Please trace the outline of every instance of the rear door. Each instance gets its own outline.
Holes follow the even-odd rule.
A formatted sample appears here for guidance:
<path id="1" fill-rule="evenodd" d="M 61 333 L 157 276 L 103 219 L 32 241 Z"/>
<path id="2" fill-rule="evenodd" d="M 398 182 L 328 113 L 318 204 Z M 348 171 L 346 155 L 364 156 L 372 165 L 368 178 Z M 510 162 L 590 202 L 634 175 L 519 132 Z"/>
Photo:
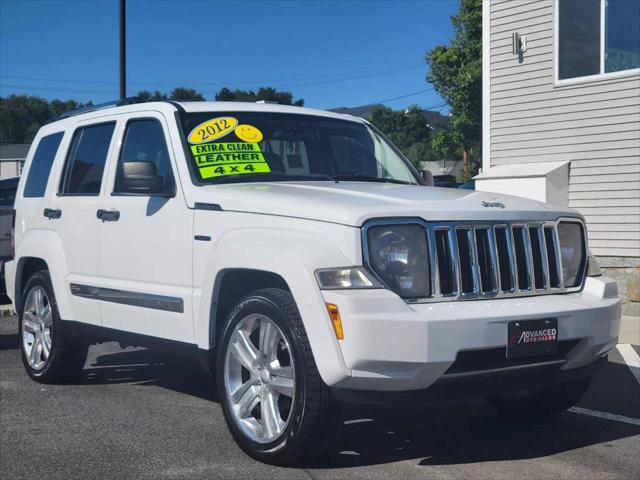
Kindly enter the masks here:
<path id="1" fill-rule="evenodd" d="M 101 197 L 105 189 L 104 174 L 106 162 L 112 148 L 112 139 L 116 130 L 116 116 L 79 122 L 74 130 L 57 186 L 57 193 L 50 196 L 49 203 L 40 215 L 47 215 L 43 220 L 47 228 L 55 230 L 62 241 L 68 273 L 66 283 L 72 294 L 70 300 L 74 318 L 65 319 L 101 325 L 99 305 L 95 297 L 96 290 L 99 280 L 99 234 L 100 222 L 96 217 L 96 212 L 103 201 Z"/>
<path id="2" fill-rule="evenodd" d="M 123 116 L 118 135 L 119 150 L 114 153 L 109 169 L 108 193 L 98 207 L 107 215 L 100 224 L 100 306 L 103 323 L 105 327 L 189 343 L 194 343 L 191 301 L 192 287 L 192 264 L 193 212 L 187 206 L 177 179 L 175 159 L 165 119 L 160 113 L 145 112 Z M 138 177 L 132 181 L 125 178 L 125 172 L 134 172 Z M 149 184 L 149 176 L 157 177 Z"/>

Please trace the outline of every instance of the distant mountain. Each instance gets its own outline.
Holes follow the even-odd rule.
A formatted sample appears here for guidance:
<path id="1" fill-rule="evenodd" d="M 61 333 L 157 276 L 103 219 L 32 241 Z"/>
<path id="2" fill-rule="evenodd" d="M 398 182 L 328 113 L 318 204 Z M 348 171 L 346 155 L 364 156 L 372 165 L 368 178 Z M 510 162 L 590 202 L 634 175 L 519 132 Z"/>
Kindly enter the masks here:
<path id="1" fill-rule="evenodd" d="M 371 104 L 362 106 L 349 108 L 350 107 L 341 107 L 328 110 L 337 113 L 347 114 L 366 119 L 370 119 L 373 109 L 384 105 L 378 104 Z M 423 110 L 423 113 L 428 124 L 435 129 L 445 129 L 449 127 L 449 118 L 436 111 Z"/>

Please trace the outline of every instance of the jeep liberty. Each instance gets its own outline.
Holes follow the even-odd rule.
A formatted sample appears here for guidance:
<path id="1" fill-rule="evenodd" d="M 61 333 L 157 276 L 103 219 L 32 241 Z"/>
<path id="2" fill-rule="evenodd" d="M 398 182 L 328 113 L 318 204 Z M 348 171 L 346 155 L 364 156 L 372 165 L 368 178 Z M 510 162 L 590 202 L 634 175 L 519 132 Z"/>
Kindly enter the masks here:
<path id="1" fill-rule="evenodd" d="M 577 211 L 521 198 L 473 191 L 431 187 L 389 140 L 367 121 L 343 114 L 282 105 L 212 102 L 154 102 L 98 107 L 66 115 L 40 128 L 28 156 L 15 198 L 15 252 L 5 266 L 7 291 L 18 310 L 23 363 L 32 380 L 45 383 L 62 382 L 82 372 L 90 344 L 118 340 L 122 345 L 153 346 L 195 353 L 214 378 L 227 425 L 240 447 L 251 456 L 269 463 L 292 464 L 334 447 L 343 403 L 404 404 L 479 394 L 501 412 L 543 416 L 570 408 L 583 396 L 591 376 L 617 342 L 620 314 L 616 282 L 603 276 L 588 249 L 585 221 Z"/>

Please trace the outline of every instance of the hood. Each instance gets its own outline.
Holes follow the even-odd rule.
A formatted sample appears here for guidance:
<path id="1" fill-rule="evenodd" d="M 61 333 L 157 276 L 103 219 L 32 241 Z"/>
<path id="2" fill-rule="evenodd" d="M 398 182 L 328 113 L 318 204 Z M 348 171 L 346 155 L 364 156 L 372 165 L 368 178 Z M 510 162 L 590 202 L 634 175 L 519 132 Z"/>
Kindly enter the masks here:
<path id="1" fill-rule="evenodd" d="M 457 220 L 492 221 L 507 221 L 554 220 L 560 216 L 580 216 L 577 212 L 564 207 L 555 206 L 528 199 L 506 195 L 457 189 L 364 182 L 320 182 L 283 182 L 215 185 L 196 187 L 195 202 L 219 204 L 224 211 L 232 211 L 283 216 L 329 222 L 359 227 L 366 219 L 396 217 L 420 217 L 426 220 L 453 221 Z"/>

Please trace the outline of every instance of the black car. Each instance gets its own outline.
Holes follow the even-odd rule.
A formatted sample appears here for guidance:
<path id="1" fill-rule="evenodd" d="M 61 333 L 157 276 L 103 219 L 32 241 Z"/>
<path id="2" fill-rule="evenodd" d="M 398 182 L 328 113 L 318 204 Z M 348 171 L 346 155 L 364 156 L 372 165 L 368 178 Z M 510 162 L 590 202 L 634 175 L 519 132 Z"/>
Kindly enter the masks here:
<path id="1" fill-rule="evenodd" d="M 432 178 L 434 178 L 434 186 L 439 187 L 453 188 L 457 188 L 458 184 L 455 175 L 436 175 Z"/>
<path id="2" fill-rule="evenodd" d="M 11 303 L 6 294 L 6 287 L 4 279 L 4 262 L 12 258 L 13 251 L 12 238 L 14 207 L 14 203 L 18 185 L 19 177 L 0 180 L 0 306 Z"/>

